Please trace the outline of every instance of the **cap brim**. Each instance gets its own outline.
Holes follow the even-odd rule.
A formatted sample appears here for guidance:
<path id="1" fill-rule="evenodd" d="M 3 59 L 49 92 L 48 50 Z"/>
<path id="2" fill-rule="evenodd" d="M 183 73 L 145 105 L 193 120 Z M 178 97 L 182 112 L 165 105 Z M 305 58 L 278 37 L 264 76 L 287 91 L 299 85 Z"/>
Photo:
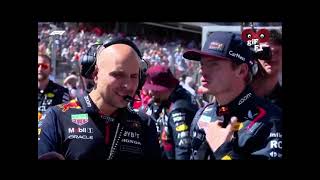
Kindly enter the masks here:
<path id="1" fill-rule="evenodd" d="M 163 86 L 152 84 L 148 84 L 146 83 L 143 87 L 143 89 L 155 91 L 162 92 L 168 91 L 170 89 L 168 88 Z"/>
<path id="2" fill-rule="evenodd" d="M 187 51 L 183 54 L 183 56 L 184 58 L 189 60 L 200 61 L 202 56 L 212 57 L 222 59 L 228 59 L 228 58 L 221 56 L 217 55 L 213 55 L 205 52 L 204 51 L 196 50 L 189 50 Z"/>

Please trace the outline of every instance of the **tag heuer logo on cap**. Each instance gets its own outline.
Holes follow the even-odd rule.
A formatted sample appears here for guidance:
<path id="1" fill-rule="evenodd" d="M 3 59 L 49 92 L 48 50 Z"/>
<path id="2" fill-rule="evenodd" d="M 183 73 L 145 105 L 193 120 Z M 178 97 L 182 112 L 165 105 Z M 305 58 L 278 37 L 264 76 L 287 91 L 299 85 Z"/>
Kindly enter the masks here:
<path id="1" fill-rule="evenodd" d="M 88 114 L 76 114 L 71 116 L 72 122 L 80 126 L 86 124 L 88 121 Z"/>
<path id="2" fill-rule="evenodd" d="M 224 44 L 217 42 L 211 42 L 209 46 L 209 49 L 219 51 L 223 51 L 224 45 Z"/>

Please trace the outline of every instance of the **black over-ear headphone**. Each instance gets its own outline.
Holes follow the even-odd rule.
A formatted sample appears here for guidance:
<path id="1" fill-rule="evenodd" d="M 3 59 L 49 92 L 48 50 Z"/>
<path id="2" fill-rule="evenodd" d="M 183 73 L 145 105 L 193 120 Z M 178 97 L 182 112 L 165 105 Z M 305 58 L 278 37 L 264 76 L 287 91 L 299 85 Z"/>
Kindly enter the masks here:
<path id="1" fill-rule="evenodd" d="M 92 74 L 95 68 L 96 63 L 97 59 L 97 54 L 103 45 L 104 48 L 116 44 L 125 44 L 129 46 L 134 49 L 135 53 L 136 52 L 140 59 L 139 66 L 139 80 L 138 89 L 136 90 L 140 91 L 145 81 L 146 76 L 146 72 L 148 68 L 148 62 L 143 59 L 140 51 L 136 45 L 130 40 L 125 38 L 115 38 L 110 41 L 103 44 L 96 44 L 92 45 L 85 55 L 81 58 L 81 75 L 86 78 L 89 79 L 93 79 Z"/>

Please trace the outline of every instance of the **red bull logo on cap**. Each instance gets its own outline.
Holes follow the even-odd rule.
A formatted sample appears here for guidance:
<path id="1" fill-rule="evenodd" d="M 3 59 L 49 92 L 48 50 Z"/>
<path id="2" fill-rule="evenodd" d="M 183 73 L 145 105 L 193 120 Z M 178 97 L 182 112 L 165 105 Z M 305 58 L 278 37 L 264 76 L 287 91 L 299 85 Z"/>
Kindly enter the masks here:
<path id="1" fill-rule="evenodd" d="M 224 47 L 224 44 L 217 42 L 211 42 L 209 46 L 209 49 L 220 51 L 222 51 Z"/>

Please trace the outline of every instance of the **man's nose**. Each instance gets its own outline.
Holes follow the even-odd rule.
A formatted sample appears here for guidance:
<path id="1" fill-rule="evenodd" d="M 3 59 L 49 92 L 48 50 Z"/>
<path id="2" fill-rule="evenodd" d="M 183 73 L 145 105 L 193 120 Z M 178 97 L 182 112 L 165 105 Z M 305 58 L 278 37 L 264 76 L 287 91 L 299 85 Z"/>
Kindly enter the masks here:
<path id="1" fill-rule="evenodd" d="M 206 68 L 203 66 L 201 66 L 199 73 L 201 75 L 202 75 L 206 72 Z"/>
<path id="2" fill-rule="evenodd" d="M 137 86 L 135 82 L 128 80 L 124 80 L 122 83 L 121 87 L 125 90 L 131 91 L 135 91 L 135 90 Z"/>
<path id="3" fill-rule="evenodd" d="M 128 86 L 128 82 L 124 82 L 122 85 L 122 88 L 127 89 L 128 89 L 129 85 Z"/>

